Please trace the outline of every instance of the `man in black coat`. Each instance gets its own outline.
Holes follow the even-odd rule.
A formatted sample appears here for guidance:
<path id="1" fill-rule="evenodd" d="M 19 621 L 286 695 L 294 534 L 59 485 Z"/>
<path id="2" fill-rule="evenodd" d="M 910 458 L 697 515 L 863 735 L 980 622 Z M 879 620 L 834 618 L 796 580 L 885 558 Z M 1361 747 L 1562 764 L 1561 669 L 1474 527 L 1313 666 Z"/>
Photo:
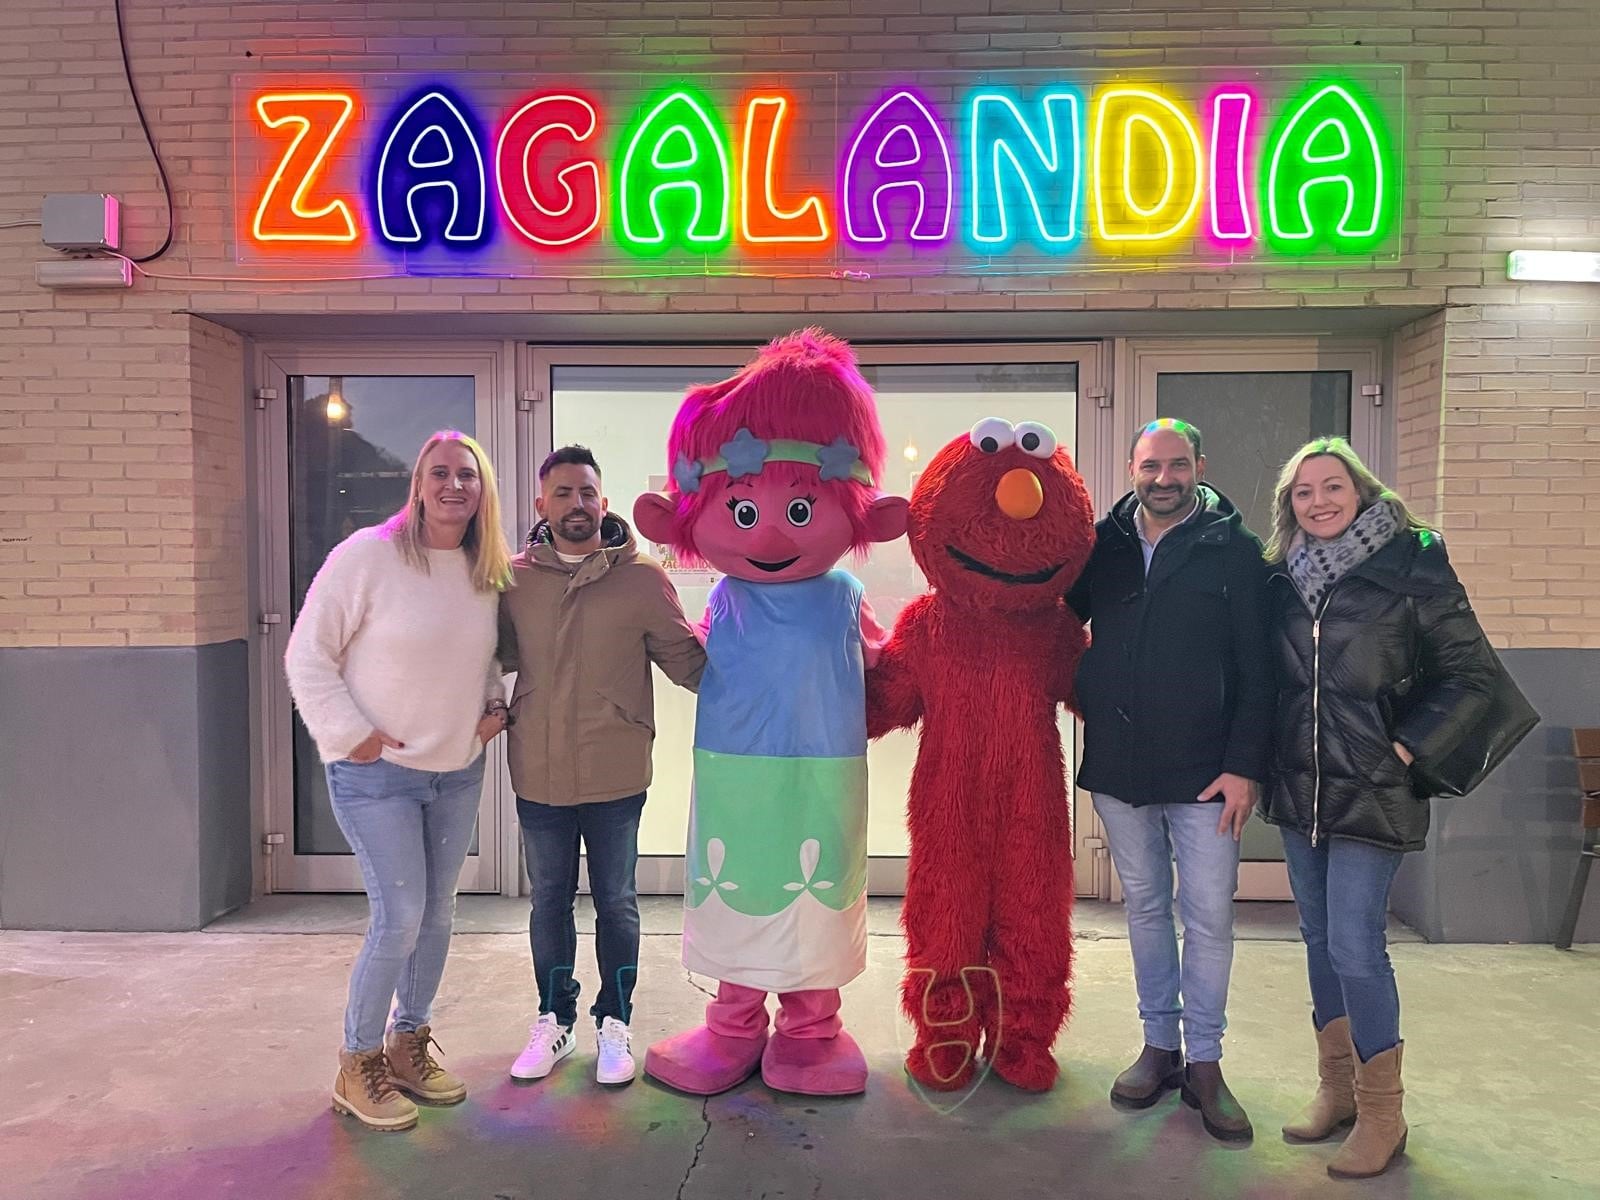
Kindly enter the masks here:
<path id="1" fill-rule="evenodd" d="M 1232 922 L 1241 835 L 1268 769 L 1275 688 L 1273 661 L 1267 645 L 1266 580 L 1261 544 L 1226 498 L 1205 484 L 1200 431 L 1186 422 L 1162 418 L 1141 429 L 1129 454 L 1132 489 L 1097 526 L 1097 546 L 1067 601 L 1091 626 L 1091 644 L 1077 671 L 1076 693 L 1086 732 L 1077 785 L 1092 792 L 1123 887 L 1145 1045 L 1137 1061 L 1119 1076 L 1110 1092 L 1114 1104 L 1146 1108 L 1179 1087 L 1185 1102 L 1200 1110 L 1208 1133 L 1227 1141 L 1249 1140 L 1253 1128 L 1220 1074 L 1221 1042 L 1233 948 Z M 1185 930 L 1181 962 L 1174 924 L 1171 864 L 1177 857 L 1179 904 Z"/>

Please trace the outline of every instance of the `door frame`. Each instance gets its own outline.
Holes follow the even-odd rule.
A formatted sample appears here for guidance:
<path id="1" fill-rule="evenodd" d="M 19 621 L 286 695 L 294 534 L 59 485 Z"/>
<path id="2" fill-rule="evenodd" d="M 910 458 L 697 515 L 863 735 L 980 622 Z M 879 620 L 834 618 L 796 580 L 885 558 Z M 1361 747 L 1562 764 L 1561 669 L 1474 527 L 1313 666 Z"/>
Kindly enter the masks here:
<path id="1" fill-rule="evenodd" d="M 1161 371 L 1246 373 L 1250 372 L 1348 371 L 1351 375 L 1350 442 L 1357 453 L 1381 475 L 1387 478 L 1392 444 L 1384 411 L 1385 345 L 1383 339 L 1219 335 L 1183 338 L 1117 338 L 1112 345 L 1118 421 L 1111 455 L 1119 461 L 1135 430 L 1156 417 L 1156 382 Z M 1286 865 L 1276 861 L 1242 861 L 1239 867 L 1236 900 L 1292 900 Z M 1104 827 L 1089 806 L 1092 873 L 1095 893 L 1102 899 L 1122 902 L 1122 888 L 1110 858 Z M 1111 470 L 1120 487 L 1096 510 L 1102 512 L 1127 489 L 1124 463 L 1115 460 Z"/>
<path id="2" fill-rule="evenodd" d="M 329 892 L 364 891 L 353 856 L 294 854 L 293 707 L 282 665 L 290 629 L 291 591 L 287 379 L 296 375 L 449 375 L 475 378 L 477 438 L 497 465 L 506 461 L 504 440 L 510 432 L 516 343 L 496 341 L 295 338 L 258 342 L 253 348 L 256 425 L 254 468 L 258 519 L 252 619 L 252 673 L 256 683 L 257 713 L 254 770 L 260 792 L 259 812 L 264 891 Z M 468 858 L 459 883 L 462 892 L 500 892 L 517 873 L 516 846 L 507 847 L 506 829 L 515 830 L 514 799 L 507 784 L 503 738 L 488 747 L 483 801 L 480 808 L 479 853 Z M 503 501 L 516 485 L 514 474 L 497 470 Z M 511 503 L 503 503 L 503 526 L 514 545 L 516 534 L 510 523 Z"/>
<path id="3" fill-rule="evenodd" d="M 1059 342 L 852 342 L 852 348 L 862 366 L 915 365 L 977 365 L 1030 362 L 1077 364 L 1077 459 L 1099 511 L 1105 489 L 1096 482 L 1105 479 L 1106 462 L 1114 464 L 1116 433 L 1107 387 L 1108 344 L 1102 340 Z M 704 366 L 731 373 L 750 359 L 752 349 L 748 344 L 679 346 L 646 343 L 616 344 L 551 343 L 526 345 L 521 365 L 527 384 L 518 401 L 518 470 L 526 485 L 518 488 L 529 509 L 517 513 L 525 528 L 530 525 L 537 463 L 553 448 L 552 371 L 565 366 L 656 365 L 665 367 Z M 684 880 L 683 856 L 640 856 L 637 874 L 640 893 L 681 894 Z M 905 893 L 907 858 L 873 855 L 868 864 L 868 893 L 895 897 Z M 1090 854 L 1092 804 L 1086 794 L 1074 794 L 1074 857 Z M 1077 872 L 1081 894 L 1094 880 L 1093 872 Z M 1074 735 L 1081 746 L 1081 730 Z"/>

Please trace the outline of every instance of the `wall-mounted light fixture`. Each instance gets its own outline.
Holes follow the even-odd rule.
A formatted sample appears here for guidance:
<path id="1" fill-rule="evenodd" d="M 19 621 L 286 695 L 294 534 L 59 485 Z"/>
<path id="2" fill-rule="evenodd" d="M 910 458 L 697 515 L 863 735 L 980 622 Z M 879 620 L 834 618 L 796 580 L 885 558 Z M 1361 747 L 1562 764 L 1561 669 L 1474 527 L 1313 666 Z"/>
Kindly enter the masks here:
<path id="1" fill-rule="evenodd" d="M 1514 280 L 1600 283 L 1600 252 L 1522 250 L 1509 253 L 1507 272 L 1508 278 Z"/>

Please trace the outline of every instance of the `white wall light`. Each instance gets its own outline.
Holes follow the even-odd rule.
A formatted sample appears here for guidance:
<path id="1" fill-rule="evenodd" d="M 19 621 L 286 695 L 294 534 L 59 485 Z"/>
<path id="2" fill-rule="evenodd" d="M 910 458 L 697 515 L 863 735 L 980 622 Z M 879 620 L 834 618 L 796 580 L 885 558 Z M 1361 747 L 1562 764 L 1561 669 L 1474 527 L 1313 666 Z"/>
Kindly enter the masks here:
<path id="1" fill-rule="evenodd" d="M 1600 283 L 1600 253 L 1594 252 L 1525 250 L 1509 252 L 1507 276 L 1510 280 Z"/>

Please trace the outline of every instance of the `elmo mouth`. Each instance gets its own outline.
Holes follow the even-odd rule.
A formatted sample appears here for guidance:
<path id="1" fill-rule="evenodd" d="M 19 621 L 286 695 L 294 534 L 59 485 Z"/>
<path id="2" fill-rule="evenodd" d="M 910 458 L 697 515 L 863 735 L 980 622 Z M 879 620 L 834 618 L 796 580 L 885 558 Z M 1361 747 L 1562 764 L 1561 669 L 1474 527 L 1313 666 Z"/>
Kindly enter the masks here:
<path id="1" fill-rule="evenodd" d="M 968 555 L 951 545 L 946 545 L 947 552 L 964 568 L 973 572 L 1008 583 L 1017 584 L 1034 584 L 1047 582 L 1061 570 L 1063 564 L 1037 571 L 1021 574 L 1008 573 L 1000 570 Z"/>
<path id="2" fill-rule="evenodd" d="M 779 562 L 768 562 L 748 558 L 745 560 L 758 569 L 770 573 L 777 573 L 797 563 L 799 555 L 786 560 Z"/>

